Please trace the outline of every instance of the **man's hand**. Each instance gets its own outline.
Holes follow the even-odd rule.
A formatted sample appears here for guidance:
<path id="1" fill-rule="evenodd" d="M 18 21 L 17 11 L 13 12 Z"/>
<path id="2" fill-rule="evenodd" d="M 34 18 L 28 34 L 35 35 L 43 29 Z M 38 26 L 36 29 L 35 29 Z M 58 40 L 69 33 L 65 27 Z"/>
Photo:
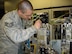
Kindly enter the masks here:
<path id="1" fill-rule="evenodd" d="M 34 25 L 36 29 L 39 29 L 40 28 L 42 23 L 41 20 L 37 20 Z"/>

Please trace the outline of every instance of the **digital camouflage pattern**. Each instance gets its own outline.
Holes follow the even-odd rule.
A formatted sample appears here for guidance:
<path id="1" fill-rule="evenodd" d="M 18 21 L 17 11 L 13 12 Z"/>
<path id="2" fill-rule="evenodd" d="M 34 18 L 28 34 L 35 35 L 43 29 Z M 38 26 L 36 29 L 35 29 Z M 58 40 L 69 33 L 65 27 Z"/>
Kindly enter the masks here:
<path id="1" fill-rule="evenodd" d="M 29 27 L 30 28 L 24 29 L 26 26 L 27 25 L 28 28 L 28 25 L 30 26 L 29 22 L 30 24 L 30 21 L 23 20 L 18 16 L 17 11 L 18 10 L 14 10 L 10 12 L 4 15 L 0 22 L 1 23 L 0 26 L 0 54 L 18 54 L 19 47 L 21 42 L 23 42 L 28 39 L 34 34 L 35 34 L 37 30 L 36 29 L 34 26 Z"/>

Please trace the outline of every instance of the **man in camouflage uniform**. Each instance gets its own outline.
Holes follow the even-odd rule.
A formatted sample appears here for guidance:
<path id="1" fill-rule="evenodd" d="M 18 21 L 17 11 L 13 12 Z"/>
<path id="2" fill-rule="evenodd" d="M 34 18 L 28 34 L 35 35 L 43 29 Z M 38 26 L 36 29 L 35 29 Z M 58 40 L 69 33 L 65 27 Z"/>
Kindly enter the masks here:
<path id="1" fill-rule="evenodd" d="M 31 4 L 28 0 L 24 0 L 22 1 L 18 4 L 18 9 L 16 10 L 12 10 L 14 11 L 9 12 L 3 16 L 3 17 L 0 22 L 1 23 L 0 30 L 0 54 L 18 54 L 18 52 L 20 44 L 21 43 L 28 39 L 32 36 L 33 36 L 33 33 L 34 35 L 41 26 L 41 21 L 39 20 L 36 21 L 35 24 L 30 27 L 26 29 L 24 29 L 29 19 L 31 19 L 31 16 L 33 12 L 33 8 Z"/>

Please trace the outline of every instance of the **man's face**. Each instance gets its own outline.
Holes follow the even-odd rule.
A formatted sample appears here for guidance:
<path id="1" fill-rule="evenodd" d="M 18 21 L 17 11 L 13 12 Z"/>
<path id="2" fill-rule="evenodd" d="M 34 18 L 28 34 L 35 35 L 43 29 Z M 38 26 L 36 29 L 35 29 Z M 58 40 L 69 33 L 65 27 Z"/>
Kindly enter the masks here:
<path id="1" fill-rule="evenodd" d="M 19 16 L 22 18 L 27 20 L 31 19 L 31 17 L 33 13 L 33 11 L 28 9 L 28 11 L 27 9 L 24 13 L 20 12 L 23 13 Z"/>

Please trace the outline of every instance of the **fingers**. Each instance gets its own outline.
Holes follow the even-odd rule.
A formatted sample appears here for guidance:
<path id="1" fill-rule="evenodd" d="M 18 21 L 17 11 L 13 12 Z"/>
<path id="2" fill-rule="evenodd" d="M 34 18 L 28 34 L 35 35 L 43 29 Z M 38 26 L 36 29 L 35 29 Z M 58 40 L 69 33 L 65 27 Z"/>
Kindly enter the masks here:
<path id="1" fill-rule="evenodd" d="M 34 25 L 36 29 L 39 29 L 40 28 L 42 23 L 41 20 L 37 20 Z"/>

